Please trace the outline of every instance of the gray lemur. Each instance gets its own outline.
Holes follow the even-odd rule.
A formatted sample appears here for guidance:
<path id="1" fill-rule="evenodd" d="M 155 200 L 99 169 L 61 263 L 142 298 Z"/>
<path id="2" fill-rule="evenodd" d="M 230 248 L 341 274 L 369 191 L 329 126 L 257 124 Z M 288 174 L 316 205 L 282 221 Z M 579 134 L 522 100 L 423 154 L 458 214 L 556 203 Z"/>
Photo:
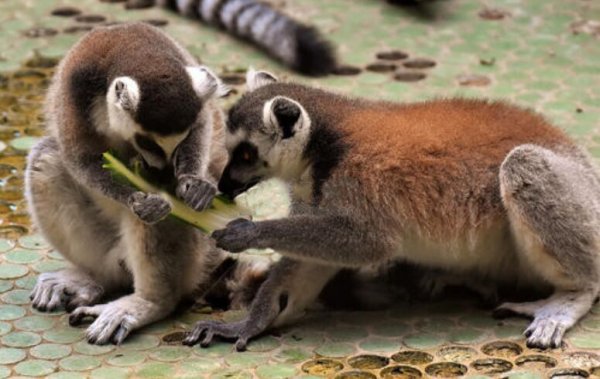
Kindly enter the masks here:
<path id="1" fill-rule="evenodd" d="M 257 222 L 237 220 L 213 234 L 218 246 L 235 253 L 250 248 L 272 248 L 284 255 L 259 290 L 246 319 L 238 323 L 199 322 L 184 342 L 208 345 L 214 336 L 237 339 L 236 347 L 243 350 L 248 340 L 272 326 L 288 322 L 306 307 L 340 268 L 356 268 L 397 260 L 503 283 L 521 283 L 524 288 L 551 288 L 554 293 L 546 299 L 525 303 L 504 303 L 497 308 L 497 314 L 512 312 L 534 319 L 525 332 L 528 346 L 544 348 L 560 346 L 564 333 L 591 309 L 600 288 L 600 179 L 590 160 L 563 132 L 532 112 L 501 102 L 459 99 L 438 100 L 412 104 L 401 104 L 353 99 L 293 83 L 280 83 L 266 72 L 249 72 L 248 79 L 249 92 L 230 110 L 225 144 L 231 154 L 218 189 L 233 196 L 259 181 L 274 176 L 289 182 L 294 202 L 288 218 Z"/>
<path id="2" fill-rule="evenodd" d="M 46 238 L 74 267 L 62 271 L 40 275 L 31 295 L 35 309 L 49 311 L 62 306 L 71 311 L 70 322 L 76 325 L 86 316 L 97 317 L 87 330 L 87 341 L 99 344 L 110 342 L 120 343 L 131 331 L 167 316 L 183 297 L 192 294 L 197 287 L 209 278 L 210 272 L 224 257 L 207 236 L 190 226 L 167 216 L 172 206 L 160 195 L 141 192 L 114 179 L 102 166 L 102 153 L 110 149 L 125 161 L 139 158 L 161 185 L 171 188 L 192 208 L 201 211 L 209 205 L 216 191 L 216 181 L 227 160 L 223 137 L 223 115 L 212 99 L 226 91 L 219 79 L 207 68 L 199 65 L 194 58 L 173 40 L 156 28 L 142 23 L 96 28 L 77 43 L 60 63 L 48 92 L 45 105 L 47 134 L 29 154 L 26 176 L 26 194 L 34 223 Z M 104 295 L 133 287 L 134 293 L 105 304 L 98 304 Z"/>

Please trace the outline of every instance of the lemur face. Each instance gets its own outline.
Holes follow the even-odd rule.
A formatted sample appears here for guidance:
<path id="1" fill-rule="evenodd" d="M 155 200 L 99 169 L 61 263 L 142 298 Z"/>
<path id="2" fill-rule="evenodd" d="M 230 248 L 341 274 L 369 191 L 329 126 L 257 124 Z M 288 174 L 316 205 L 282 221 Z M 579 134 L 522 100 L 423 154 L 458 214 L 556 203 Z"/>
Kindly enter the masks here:
<path id="1" fill-rule="evenodd" d="M 110 132 L 131 143 L 150 167 L 162 169 L 171 163 L 179 145 L 189 134 L 191 129 L 201 124 L 203 103 L 213 97 L 224 95 L 228 90 L 208 68 L 200 66 L 177 70 L 173 69 L 151 78 L 136 78 L 129 76 L 118 76 L 110 83 L 106 98 Z"/>
<path id="2" fill-rule="evenodd" d="M 233 198 L 262 180 L 272 177 L 279 177 L 285 179 L 295 179 L 307 168 L 303 158 L 303 152 L 308 139 L 311 121 L 308 114 L 301 104 L 292 98 L 271 94 L 262 87 L 276 82 L 275 77 L 269 73 L 250 70 L 247 76 L 247 84 L 250 91 L 230 110 L 226 138 L 226 145 L 229 152 L 229 161 L 219 182 L 219 191 Z"/>

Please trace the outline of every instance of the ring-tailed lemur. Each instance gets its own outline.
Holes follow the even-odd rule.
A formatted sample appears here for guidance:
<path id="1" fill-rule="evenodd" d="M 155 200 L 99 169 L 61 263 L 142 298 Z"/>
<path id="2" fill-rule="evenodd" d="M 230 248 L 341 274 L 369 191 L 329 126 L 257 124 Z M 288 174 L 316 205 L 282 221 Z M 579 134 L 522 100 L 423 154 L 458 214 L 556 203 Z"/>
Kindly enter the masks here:
<path id="1" fill-rule="evenodd" d="M 550 298 L 528 303 L 503 303 L 496 312 L 513 312 L 534 318 L 525 333 L 528 345 L 543 348 L 559 346 L 565 332 L 589 311 L 600 290 L 600 179 L 589 158 L 562 132 L 532 112 L 501 102 L 455 99 L 403 104 L 352 99 L 297 84 L 277 83 L 272 74 L 251 72 L 248 78 L 249 92 L 230 110 L 226 140 L 230 158 L 218 187 L 232 196 L 266 177 L 280 177 L 290 183 L 295 203 L 288 218 L 258 222 L 238 220 L 213 233 L 219 247 L 235 252 L 251 248 L 273 248 L 285 256 L 272 270 L 256 296 L 247 319 L 234 324 L 199 322 L 185 342 L 209 344 L 214 335 L 237 339 L 236 347 L 243 350 L 249 338 L 297 316 L 341 267 L 358 267 L 396 259 L 467 275 L 472 274 L 500 282 L 521 282 L 524 286 L 553 288 Z"/>
<path id="2" fill-rule="evenodd" d="M 216 191 L 216 181 L 227 159 L 223 138 L 223 113 L 212 99 L 225 91 L 220 81 L 208 68 L 198 65 L 188 52 L 157 28 L 141 23 L 95 28 L 72 48 L 60 63 L 47 95 L 45 109 L 48 134 L 29 154 L 26 176 L 26 194 L 34 223 L 46 238 L 74 267 L 63 271 L 41 274 L 31 295 L 34 308 L 44 311 L 63 306 L 71 312 L 70 323 L 77 323 L 85 316 L 97 317 L 86 332 L 88 341 L 100 344 L 108 342 L 119 343 L 133 330 L 164 317 L 171 312 L 182 297 L 191 295 L 197 287 L 209 278 L 210 271 L 224 258 L 207 236 L 180 221 L 166 217 L 171 205 L 159 195 L 143 193 L 116 180 L 102 166 L 102 153 L 110 149 L 127 161 L 141 157 L 148 169 L 163 186 L 171 188 L 192 208 L 201 210 L 208 206 Z M 105 294 L 133 287 L 134 293 L 105 304 L 98 304 Z"/>
<path id="3" fill-rule="evenodd" d="M 257 0 L 158 0 L 159 4 L 175 10 L 186 16 L 200 19 L 205 23 L 221 27 L 234 35 L 252 42 L 291 68 L 305 74 L 318 76 L 330 73 L 336 67 L 336 58 L 331 44 L 314 27 L 305 25 L 276 9 L 270 4 Z"/>

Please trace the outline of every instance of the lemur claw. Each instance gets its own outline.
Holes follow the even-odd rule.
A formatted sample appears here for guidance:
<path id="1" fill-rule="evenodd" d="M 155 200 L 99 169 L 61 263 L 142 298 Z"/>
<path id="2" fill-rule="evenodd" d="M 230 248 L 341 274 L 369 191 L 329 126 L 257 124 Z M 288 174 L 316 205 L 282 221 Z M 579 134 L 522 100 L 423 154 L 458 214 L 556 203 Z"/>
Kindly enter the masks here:
<path id="1" fill-rule="evenodd" d="M 179 183 L 176 190 L 177 196 L 183 200 L 188 206 L 197 211 L 203 211 L 208 207 L 216 194 L 216 186 L 209 182 L 199 177 L 192 175 L 181 175 L 178 179 Z"/>
<path id="2" fill-rule="evenodd" d="M 246 326 L 246 322 L 230 323 L 225 323 L 218 321 L 201 321 L 196 324 L 183 341 L 184 345 L 192 346 L 196 344 L 200 341 L 200 346 L 204 348 L 209 347 L 215 336 L 216 336 L 226 339 L 236 339 L 235 347 L 237 351 L 242 351 L 246 350 L 247 343 L 250 336 L 245 332 Z"/>
<path id="3" fill-rule="evenodd" d="M 138 191 L 133 193 L 129 199 L 128 204 L 132 211 L 144 222 L 148 224 L 153 224 L 165 218 L 171 211 L 171 206 L 167 200 L 156 194 L 150 194 Z"/>
<path id="4" fill-rule="evenodd" d="M 216 240 L 216 246 L 229 252 L 238 253 L 250 248 L 257 247 L 257 243 L 260 232 L 256 224 L 249 220 L 241 218 L 232 221 L 227 224 L 226 228 L 214 231 L 211 236 L 212 238 Z"/>

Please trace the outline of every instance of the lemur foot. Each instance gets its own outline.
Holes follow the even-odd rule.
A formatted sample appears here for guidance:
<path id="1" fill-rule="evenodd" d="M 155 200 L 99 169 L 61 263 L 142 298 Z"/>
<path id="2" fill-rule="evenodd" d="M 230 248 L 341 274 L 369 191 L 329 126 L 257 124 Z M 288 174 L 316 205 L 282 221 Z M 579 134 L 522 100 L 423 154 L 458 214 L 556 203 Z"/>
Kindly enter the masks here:
<path id="1" fill-rule="evenodd" d="M 200 347 L 208 347 L 211 343 L 214 337 L 217 336 L 226 339 L 236 339 L 235 345 L 236 351 L 245 351 L 249 339 L 259 334 L 250 332 L 246 321 L 242 321 L 234 323 L 225 323 L 218 321 L 201 321 L 196 324 L 192 330 L 183 341 L 184 344 L 190 346 L 194 345 L 200 341 Z"/>
<path id="2" fill-rule="evenodd" d="M 191 175 L 183 175 L 178 178 L 179 183 L 176 190 L 177 196 L 183 200 L 188 206 L 197 211 L 203 211 L 208 207 L 216 194 L 216 187 L 211 183 L 199 177 Z"/>
<path id="3" fill-rule="evenodd" d="M 144 222 L 148 224 L 153 224 L 165 218 L 171 211 L 171 206 L 167 200 L 156 194 L 150 194 L 138 191 L 131 195 L 128 201 L 128 204 L 131 210 Z"/>
<path id="4" fill-rule="evenodd" d="M 532 302 L 518 303 L 505 303 L 499 306 L 494 312 L 494 317 L 505 317 L 513 315 L 518 315 L 534 319 L 523 334 L 527 337 L 526 343 L 528 347 L 544 349 L 551 348 L 556 348 L 561 346 L 563 337 L 566 331 L 574 325 L 580 318 L 588 312 L 594 301 L 595 295 L 593 291 L 564 291 L 556 293 L 547 299 Z"/>
<path id="5" fill-rule="evenodd" d="M 227 251 L 234 253 L 241 252 L 248 249 L 257 247 L 257 241 L 260 233 L 258 228 L 254 222 L 241 218 L 232 221 L 227 224 L 226 228 L 214 231 L 211 236 L 216 240 L 216 246 Z"/>
<path id="6" fill-rule="evenodd" d="M 89 343 L 100 345 L 111 343 L 118 345 L 121 344 L 130 332 L 143 326 L 164 316 L 164 312 L 157 312 L 161 309 L 156 304 L 143 299 L 135 295 L 129 295 L 109 303 L 88 307 L 79 307 L 72 312 L 69 318 L 69 324 L 73 326 L 81 324 L 87 317 L 96 318 L 86 331 L 86 338 Z"/>
<path id="7" fill-rule="evenodd" d="M 54 311 L 62 306 L 69 312 L 78 307 L 95 304 L 99 301 L 104 292 L 103 288 L 87 275 L 75 270 L 64 270 L 57 272 L 45 273 L 40 274 L 30 296 L 34 308 L 40 311 Z"/>

